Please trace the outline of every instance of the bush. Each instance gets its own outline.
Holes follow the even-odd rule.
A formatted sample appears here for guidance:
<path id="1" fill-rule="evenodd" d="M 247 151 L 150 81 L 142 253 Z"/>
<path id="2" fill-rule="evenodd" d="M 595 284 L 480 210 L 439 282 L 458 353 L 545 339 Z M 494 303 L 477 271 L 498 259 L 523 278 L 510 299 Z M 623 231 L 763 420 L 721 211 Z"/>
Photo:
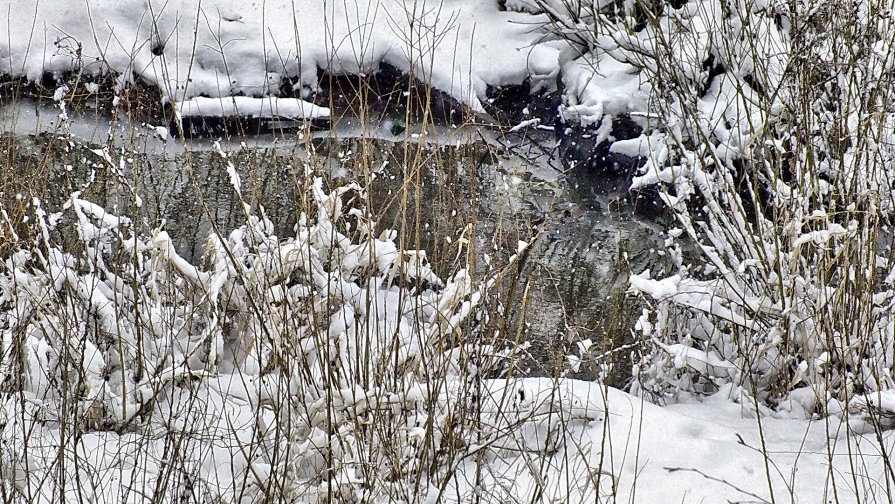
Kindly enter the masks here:
<path id="1" fill-rule="evenodd" d="M 787 409 L 799 415 L 827 414 L 867 404 L 850 398 L 893 389 L 893 278 L 888 228 L 893 208 L 891 182 L 895 156 L 895 89 L 893 83 L 895 26 L 890 19 L 891 2 L 799 3 L 699 0 L 687 2 L 622 2 L 600 6 L 581 3 L 535 2 L 551 18 L 550 31 L 574 49 L 565 65 L 567 118 L 604 127 L 614 114 L 629 114 L 645 129 L 638 139 L 615 142 L 611 150 L 639 155 L 643 163 L 632 189 L 659 186 L 661 198 L 678 223 L 666 238 L 680 270 L 670 278 L 652 279 L 648 271 L 632 278 L 632 289 L 647 293 L 653 302 L 638 324 L 638 333 L 654 344 L 635 367 L 634 390 L 660 401 L 676 400 L 681 394 L 712 394 L 722 389 L 756 408 Z M 614 85 L 630 90 L 621 98 L 612 94 Z"/>
<path id="2" fill-rule="evenodd" d="M 155 500 L 185 495 L 236 500 L 241 496 L 279 500 L 418 500 L 435 488 L 436 493 L 475 447 L 469 444 L 473 431 L 482 443 L 505 436 L 506 422 L 498 420 L 492 432 L 481 425 L 481 379 L 501 375 L 501 353 L 482 339 L 486 313 L 477 309 L 497 277 L 476 281 L 463 269 L 444 282 L 430 270 L 424 251 L 398 250 L 393 230 L 375 234 L 376 224 L 366 210 L 364 190 L 355 184 L 326 191 L 324 181 L 307 171 L 304 194 L 309 205 L 290 238 L 275 237 L 271 221 L 245 207 L 246 224 L 225 235 L 211 234 L 203 264 L 191 264 L 177 253 L 164 229 L 140 237 L 129 218 L 115 216 L 74 194 L 58 212 L 48 213 L 37 198 L 32 202 L 34 239 L 19 238 L 0 270 L 0 326 L 2 330 L 4 390 L 17 400 L 5 403 L 5 466 L 20 496 L 31 499 L 35 490 L 46 497 L 84 490 L 65 480 L 84 477 L 78 467 L 85 438 L 140 444 L 139 454 L 104 447 L 93 467 L 130 465 L 129 478 L 147 479 Z M 115 492 L 117 487 L 96 474 L 96 492 Z M 58 453 L 41 453 L 41 443 L 58 444 Z M 62 469 L 51 485 L 44 484 L 56 463 Z M 228 170 L 237 193 L 241 184 L 232 163 Z M 39 426 L 48 423 L 59 426 L 58 439 Z"/>

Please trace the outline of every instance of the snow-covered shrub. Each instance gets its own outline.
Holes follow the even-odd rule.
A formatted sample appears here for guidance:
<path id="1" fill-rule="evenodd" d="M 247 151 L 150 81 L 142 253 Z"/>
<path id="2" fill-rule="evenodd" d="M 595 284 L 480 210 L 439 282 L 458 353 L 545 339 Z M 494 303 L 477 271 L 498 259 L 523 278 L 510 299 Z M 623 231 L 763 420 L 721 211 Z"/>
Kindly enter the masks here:
<path id="1" fill-rule="evenodd" d="M 694 0 L 677 2 L 572 3 L 538 2 L 551 18 L 550 32 L 570 44 L 563 70 L 566 95 L 562 111 L 567 120 L 594 126 L 601 138 L 611 140 L 612 117 L 627 114 L 644 128 L 639 138 L 614 142 L 611 151 L 637 156 L 643 161 L 632 188 L 658 187 L 660 196 L 677 221 L 666 244 L 680 267 L 672 277 L 653 279 L 648 271 L 632 277 L 631 287 L 652 299 L 636 330 L 654 346 L 636 367 L 634 389 L 660 400 L 672 400 L 681 392 L 710 395 L 723 387 L 751 401 L 808 415 L 840 410 L 850 397 L 893 387 L 893 265 L 887 256 L 895 170 L 895 31 L 893 2 L 803 2 Z"/>
<path id="2" fill-rule="evenodd" d="M 488 334 L 488 316 L 494 316 L 491 289 L 501 272 L 493 270 L 477 282 L 463 269 L 444 281 L 429 268 L 424 251 L 400 250 L 394 230 L 379 231 L 365 204 L 366 193 L 356 184 L 330 189 L 309 170 L 294 236 L 278 237 L 270 220 L 245 205 L 246 223 L 228 234 L 211 233 L 202 263 L 193 264 L 178 254 L 164 229 L 142 236 L 134 223 L 74 194 L 55 212 L 36 199 L 31 204 L 30 235 L 16 236 L 0 270 L 0 368 L 3 376 L 0 469 L 6 490 L 28 502 L 94 498 L 101 502 L 193 500 L 205 501 L 372 502 L 418 502 L 429 498 L 465 502 L 471 490 L 506 496 L 501 473 L 476 479 L 486 460 L 493 456 L 554 453 L 569 421 L 593 419 L 595 414 L 540 383 L 532 389 L 505 376 L 506 351 L 495 334 Z M 236 192 L 242 184 L 232 164 L 227 167 Z"/>

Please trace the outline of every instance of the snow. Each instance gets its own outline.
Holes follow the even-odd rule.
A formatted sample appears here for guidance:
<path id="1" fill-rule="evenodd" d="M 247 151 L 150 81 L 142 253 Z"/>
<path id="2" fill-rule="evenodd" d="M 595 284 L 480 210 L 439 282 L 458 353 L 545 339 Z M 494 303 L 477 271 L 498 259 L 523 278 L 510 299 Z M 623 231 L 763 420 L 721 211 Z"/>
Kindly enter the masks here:
<path id="1" fill-rule="evenodd" d="M 593 502 L 599 498 L 627 502 L 826 502 L 886 501 L 886 466 L 876 460 L 895 451 L 894 430 L 877 431 L 867 417 L 895 412 L 895 397 L 891 391 L 854 399 L 850 411 L 834 411 L 824 419 L 812 419 L 819 391 L 801 387 L 776 412 L 757 404 L 745 390 L 728 381 L 707 397 L 684 396 L 665 408 L 596 381 L 541 378 L 480 379 L 482 361 L 462 363 L 455 357 L 485 349 L 467 345 L 440 354 L 433 352 L 473 311 L 494 279 L 477 286 L 463 270 L 443 283 L 427 265 L 423 251 L 398 252 L 390 231 L 355 244 L 335 224 L 349 215 L 359 219 L 357 231 L 368 235 L 376 227 L 361 210 L 344 208 L 341 195 L 360 190 L 356 184 L 326 192 L 319 178 L 308 188 L 317 203 L 316 221 L 304 214 L 294 236 L 282 241 L 271 234 L 271 223 L 251 215 L 246 225 L 210 241 L 204 270 L 180 257 L 164 230 L 147 239 L 127 238 L 130 223 L 81 198 L 71 198 L 63 210 L 75 213 L 91 269 L 63 256 L 52 232 L 41 246 L 52 266 L 20 268 L 9 258 L 0 274 L 0 300 L 14 299 L 35 316 L 19 319 L 13 310 L 0 310 L 0 333 L 5 344 L 22 329 L 27 354 L 24 390 L 0 403 L 0 471 L 24 502 L 88 501 L 99 503 L 169 501 L 187 486 L 215 501 L 234 502 L 243 491 L 250 496 L 284 466 L 274 466 L 278 454 L 290 453 L 289 479 L 312 503 L 324 498 L 320 474 L 334 471 L 333 481 L 346 488 L 370 488 L 357 466 L 357 446 L 371 449 L 352 427 L 387 424 L 406 450 L 407 472 L 422 471 L 413 456 L 419 444 L 453 442 L 460 455 L 450 470 L 450 485 L 427 491 L 426 497 L 444 502 L 467 502 L 477 493 L 501 502 L 532 502 L 542 498 L 565 502 Z M 689 344 L 659 344 L 676 366 L 716 378 L 734 379 L 739 373 L 737 364 Z M 680 297 L 683 304 L 705 301 L 704 286 L 679 276 L 655 281 L 646 273 L 632 276 L 632 287 L 657 299 Z M 79 374 L 88 389 L 77 405 L 78 425 L 67 422 L 59 390 L 60 343 L 78 365 L 68 371 Z M 340 374 L 335 383 L 322 382 L 321 371 L 339 369 L 365 376 L 354 356 L 378 360 L 395 344 L 398 366 L 383 366 L 382 372 L 395 374 L 373 388 Z M 145 254 L 123 264 L 143 265 L 134 284 L 118 280 L 100 258 L 122 252 L 112 239 L 134 244 L 125 250 Z M 337 310 L 316 338 L 306 337 L 313 327 L 288 325 L 307 316 L 301 305 L 282 302 L 330 295 L 316 309 Z M 27 303 L 49 298 L 97 324 L 94 331 L 61 332 L 60 314 Z M 475 405 L 476 429 L 451 442 L 452 413 Z M 284 363 L 272 365 L 269 351 L 240 349 L 245 335 L 252 345 L 296 345 L 298 352 Z M 397 273 L 444 288 L 419 292 L 390 287 Z M 155 356 L 147 375 L 138 380 L 126 364 L 148 358 L 133 354 L 137 348 Z M 216 313 L 219 308 L 233 326 L 250 326 L 238 337 L 222 335 Z M 726 310 L 725 317 L 736 320 L 731 308 L 710 302 L 706 310 Z M 144 332 L 142 348 L 133 334 L 137 323 Z M 369 282 L 359 281 L 358 272 L 376 272 Z M 582 341 L 577 350 L 585 355 L 594 342 Z M 310 383 L 301 379 L 303 369 L 313 369 Z M 401 304 L 404 297 L 419 297 L 420 303 Z M 464 395 L 472 382 L 477 388 L 474 396 Z M 178 459 L 171 461 L 171 444 L 176 444 Z M 275 336 L 259 338 L 262 328 Z M 75 288 L 61 300 L 66 285 Z M 105 344 L 115 334 L 118 345 Z M 333 367 L 324 352 L 338 361 Z"/>
<path id="2" fill-rule="evenodd" d="M 717 354 L 703 351 L 692 347 L 681 344 L 677 344 L 665 345 L 657 342 L 658 345 L 672 356 L 674 360 L 674 365 L 678 368 L 689 367 L 699 372 L 724 377 L 733 378 L 736 374 L 736 369 L 733 364 L 720 358 Z"/>
<path id="3" fill-rule="evenodd" d="M 178 449 L 193 478 L 232 501 L 243 483 L 260 486 L 275 469 L 267 455 L 276 451 L 283 422 L 270 405 L 308 385 L 261 371 L 273 360 L 270 353 L 250 351 L 259 333 L 275 333 L 273 347 L 296 335 L 279 329 L 304 312 L 247 321 L 239 340 L 226 342 L 213 311 L 218 303 L 233 303 L 226 316 L 252 314 L 244 298 L 279 307 L 313 298 L 321 292 L 339 293 L 322 333 L 323 350 L 300 329 L 296 349 L 311 363 L 339 356 L 313 371 L 337 368 L 361 375 L 357 355 L 380 357 L 382 339 L 396 344 L 395 360 L 411 368 L 432 342 L 443 342 L 473 313 L 491 284 L 476 285 L 465 271 L 444 282 L 427 266 L 425 251 L 398 251 L 391 234 L 354 244 L 331 222 L 342 216 L 342 195 L 356 186 L 325 193 L 320 179 L 313 184 L 319 221 L 285 243 L 269 235 L 268 223 L 258 218 L 209 244 L 211 270 L 201 270 L 179 255 L 163 229 L 125 249 L 157 264 L 131 286 L 98 263 L 99 275 L 52 247 L 45 231 L 46 253 L 5 258 L 2 337 L 6 349 L 33 308 L 17 296 L 46 300 L 68 288 L 65 308 L 84 307 L 97 333 L 119 336 L 120 352 L 101 339 L 78 341 L 53 317 L 24 331 L 24 391 L 2 402 L 0 475 L 30 502 L 74 501 L 87 494 L 93 502 L 145 502 L 166 474 L 172 435 L 184 443 Z M 331 111 L 301 98 L 278 97 L 285 82 L 306 99 L 319 88 L 319 73 L 367 75 L 386 63 L 414 75 L 479 111 L 488 86 L 518 84 L 530 78 L 535 89 L 550 88 L 560 78 L 566 91 L 560 113 L 567 121 L 596 128 L 600 141 L 611 137 L 613 116 L 630 115 L 643 126 L 653 119 L 654 82 L 644 80 L 657 32 L 678 35 L 669 46 L 674 77 L 706 89 L 693 103 L 694 120 L 713 159 L 724 166 L 747 156 L 751 144 L 783 109 L 778 102 L 761 111 L 759 95 L 744 79 L 777 90 L 788 62 L 787 38 L 768 16 L 754 16 L 762 34 L 751 47 L 761 53 L 714 51 L 725 71 L 708 82 L 704 64 L 717 42 L 710 28 L 722 5 L 708 1 L 689 2 L 674 15 L 688 19 L 678 29 L 666 15 L 619 47 L 620 34 L 597 35 L 580 54 L 535 28 L 559 1 L 507 0 L 508 12 L 499 11 L 497 0 L 446 0 L 442 3 L 200 0 L 123 0 L 119 1 L 7 0 L 0 36 L 0 73 L 39 81 L 45 73 L 85 72 L 88 79 L 112 73 L 120 90 L 134 78 L 156 85 L 181 117 L 247 116 L 310 119 L 327 118 Z M 477 403 L 487 441 L 463 440 L 470 445 L 442 499 L 460 503 L 483 491 L 504 501 L 594 501 L 597 497 L 628 502 L 888 501 L 886 458 L 895 451 L 893 430 L 880 430 L 868 418 L 881 414 L 885 427 L 895 412 L 895 394 L 889 389 L 854 397 L 850 404 L 823 399 L 825 391 L 811 385 L 792 389 L 774 411 L 736 384 L 744 371 L 702 315 L 738 328 L 759 328 L 763 315 L 784 313 L 784 305 L 752 294 L 741 286 L 763 263 L 747 258 L 708 281 L 678 273 L 655 280 L 648 271 L 630 276 L 631 291 L 666 309 L 691 309 L 693 322 L 674 344 L 657 339 L 669 327 L 651 321 L 648 309 L 635 327 L 654 343 L 676 377 L 674 403 L 663 407 L 598 382 L 535 378 L 482 380 Z M 468 379 L 482 376 L 475 364 L 449 361 L 441 391 L 409 372 L 400 378 L 402 397 L 342 382 L 325 397 L 300 397 L 299 404 L 313 420 L 327 415 L 326 400 L 334 401 L 343 421 L 325 430 L 310 423 L 290 448 L 300 454 L 291 471 L 305 484 L 331 468 L 340 484 L 365 486 L 348 455 L 323 451 L 365 412 L 389 409 L 397 431 L 418 442 L 428 438 L 418 417 L 435 416 L 438 435 L 447 437 L 450 418 L 434 411 L 455 408 Z M 647 161 L 633 187 L 673 182 L 678 192 L 659 196 L 671 208 L 685 208 L 689 189 L 715 184 L 688 152 L 671 151 L 684 139 L 674 104 L 667 104 L 666 123 L 636 138 L 614 142 L 610 151 Z M 78 235 L 97 262 L 131 222 L 75 195 L 63 209 L 75 212 Z M 201 292 L 203 325 L 177 311 L 191 296 L 147 307 L 135 323 L 150 337 L 167 338 L 140 348 L 118 300 L 149 302 L 168 278 L 177 276 L 168 289 Z M 76 436 L 60 423 L 58 366 L 67 352 L 75 352 L 84 392 L 75 410 L 84 417 Z M 793 223 L 793 247 L 830 248 L 857 233 L 857 226 L 830 223 L 805 229 Z M 137 381 L 105 376 L 110 365 L 132 374 L 125 360 L 143 352 L 163 354 L 153 375 Z M 831 364 L 827 350 L 793 363 L 793 384 Z M 400 280 L 422 279 L 440 292 L 414 292 L 421 304 L 404 306 Z M 778 366 L 774 330 L 764 330 L 758 366 Z M 735 257 L 716 236 L 702 251 L 714 258 Z M 565 359 L 576 372 L 592 344 L 589 340 Z M 52 94 L 64 118 L 69 87 L 62 85 Z M 707 395 L 696 397 L 686 379 L 702 378 Z M 226 170 L 236 192 L 242 183 L 231 163 Z M 325 467 L 330 456 L 345 456 L 345 467 Z M 371 270 L 378 275 L 366 284 L 353 276 Z M 109 148 L 94 151 L 115 169 Z M 532 117 L 509 131 L 539 126 Z M 880 41 L 873 49 L 884 56 L 891 44 Z M 90 424 L 114 419 L 118 430 Z M 819 209 L 809 215 L 819 223 L 829 220 Z M 744 230 L 744 222 L 725 221 L 728 229 Z M 375 340 L 360 343 L 359 325 Z M 168 128 L 147 126 L 165 140 Z M 89 333 L 83 319 L 72 333 Z M 830 415 L 817 420 L 818 402 Z M 86 91 L 98 92 L 96 83 L 84 82 Z M 228 365 L 214 366 L 230 350 Z M 147 420 L 136 416 L 150 403 Z M 285 284 L 291 274 L 305 283 Z M 232 265 L 224 251 L 242 259 Z M 691 236 L 693 222 L 681 221 Z M 823 299 L 823 286 L 810 294 Z"/>
<path id="4" fill-rule="evenodd" d="M 562 80 L 567 89 L 565 94 L 566 104 L 561 111 L 564 118 L 577 122 L 584 126 L 599 125 L 604 117 L 634 112 L 645 113 L 650 90 L 648 86 L 641 86 L 641 77 L 634 66 L 605 55 L 598 57 L 590 53 L 563 65 Z"/>
<path id="5" fill-rule="evenodd" d="M 734 390 L 725 390 L 707 400 L 660 407 L 616 389 L 591 382 L 532 378 L 508 383 L 501 380 L 485 383 L 486 399 L 485 414 L 506 411 L 506 397 L 525 397 L 516 404 L 512 418 L 526 418 L 530 436 L 501 439 L 507 448 L 503 456 L 491 457 L 483 474 L 485 488 L 502 477 L 510 477 L 513 485 L 504 489 L 510 497 L 528 502 L 538 490 L 565 502 L 593 500 L 593 491 L 578 493 L 599 477 L 604 498 L 614 485 L 617 502 L 771 502 L 771 488 L 777 502 L 828 502 L 836 492 L 840 502 L 859 502 L 875 495 L 879 502 L 885 500 L 885 464 L 861 461 L 883 450 L 890 454 L 895 443 L 892 432 L 864 435 L 850 434 L 841 423 L 765 417 L 761 426 L 748 414 L 749 408 L 729 399 Z M 165 399 L 157 419 L 186 435 L 180 449 L 195 471 L 196 480 L 230 489 L 243 478 L 262 477 L 271 468 L 248 460 L 243 446 L 251 442 L 253 430 L 270 428 L 275 419 L 258 417 L 259 396 L 276 394 L 266 383 L 240 375 L 224 374 L 207 379 L 194 395 L 185 391 Z M 61 465 L 69 481 L 79 476 L 85 487 L 68 486 L 67 495 L 73 500 L 79 490 L 95 495 L 97 502 L 146 502 L 164 471 L 165 433 L 144 437 L 133 433 L 91 432 L 65 442 L 68 463 Z M 41 465 L 42 456 L 52 460 L 61 435 L 58 425 L 33 422 L 29 443 L 31 468 L 15 467 L 17 486 L 34 497 L 30 502 L 57 502 L 54 485 L 39 481 L 39 475 L 53 468 Z M 463 465 L 457 479 L 460 485 L 443 496 L 447 502 L 463 501 L 475 479 L 473 465 Z M 551 455 L 552 438 L 543 436 L 551 418 L 566 422 L 566 429 Z M 530 456 L 518 455 L 519 449 L 535 454 L 551 472 L 532 472 Z M 358 407 L 365 402 L 355 391 L 345 390 L 343 400 Z M 4 441 L 11 447 L 20 447 L 23 440 L 4 429 Z M 14 423 L 21 412 L 13 412 L 8 401 L 2 415 Z M 768 445 L 766 466 L 761 443 Z M 309 439 L 307 449 L 312 450 L 315 442 Z"/>
<path id="6" fill-rule="evenodd" d="M 645 293 L 657 300 L 668 297 L 673 296 L 678 293 L 678 287 L 681 281 L 680 276 L 676 275 L 660 280 L 655 280 L 650 278 L 651 274 L 649 269 L 639 274 L 632 274 L 629 279 L 632 291 Z"/>
<path id="7" fill-rule="evenodd" d="M 47 72 L 56 75 L 80 70 L 92 75 L 115 72 L 120 86 L 137 77 L 158 86 L 166 98 L 178 102 L 201 96 L 214 98 L 242 94 L 248 97 L 276 96 L 284 79 L 291 79 L 303 93 L 317 88 L 320 69 L 337 74 L 364 74 L 374 72 L 383 62 L 410 73 L 479 110 L 488 85 L 518 84 L 530 76 L 555 77 L 559 48 L 549 45 L 532 49 L 541 35 L 532 25 L 542 19 L 528 13 L 499 11 L 497 0 L 450 0 L 442 2 L 329 2 L 322 0 L 270 0 L 266 1 L 220 0 L 127 0 L 82 3 L 65 0 L 9 0 L 0 32 L 0 72 L 37 81 Z"/>
<path id="8" fill-rule="evenodd" d="M 610 152 L 621 154 L 631 157 L 638 157 L 657 156 L 664 145 L 662 134 L 658 133 L 654 133 L 650 135 L 642 135 L 636 138 L 625 140 L 618 140 L 612 143 L 610 147 Z"/>
<path id="9" fill-rule="evenodd" d="M 300 99 L 271 97 L 257 98 L 241 96 L 231 97 L 212 98 L 202 97 L 194 98 L 177 103 L 177 111 L 180 117 L 218 117 L 237 116 L 263 118 L 314 119 L 329 117 L 330 110 Z"/>

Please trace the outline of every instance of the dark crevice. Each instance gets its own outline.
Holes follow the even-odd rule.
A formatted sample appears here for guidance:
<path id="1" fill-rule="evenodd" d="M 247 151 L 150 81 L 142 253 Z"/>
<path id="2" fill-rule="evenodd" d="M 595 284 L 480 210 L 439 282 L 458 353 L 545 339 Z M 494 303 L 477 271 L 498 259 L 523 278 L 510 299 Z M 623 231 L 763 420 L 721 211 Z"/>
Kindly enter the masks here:
<path id="1" fill-rule="evenodd" d="M 699 95 L 700 97 L 704 97 L 708 92 L 715 77 L 723 74 L 727 71 L 724 65 L 718 62 L 714 54 L 711 54 L 703 63 L 702 68 L 703 72 L 708 72 Z"/>

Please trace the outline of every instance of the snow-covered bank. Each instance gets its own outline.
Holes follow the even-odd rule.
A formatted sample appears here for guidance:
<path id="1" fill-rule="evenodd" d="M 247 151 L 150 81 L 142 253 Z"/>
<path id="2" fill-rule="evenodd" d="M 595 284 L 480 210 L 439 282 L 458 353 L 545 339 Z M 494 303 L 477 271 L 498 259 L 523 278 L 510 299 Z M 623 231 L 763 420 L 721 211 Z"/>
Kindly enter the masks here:
<path id="1" fill-rule="evenodd" d="M 421 492 L 420 502 L 469 502 L 477 493 L 489 502 L 692 502 L 888 502 L 886 466 L 880 458 L 895 451 L 893 433 L 849 437 L 838 421 L 763 419 L 761 435 L 756 420 L 743 417 L 743 408 L 721 396 L 708 401 L 662 408 L 615 389 L 575 380 L 526 379 L 485 383 L 484 415 L 493 419 L 490 428 L 515 426 L 471 449 L 476 454 L 458 463 L 446 489 L 431 487 Z M 6 451 L 4 474 L 31 503 L 48 503 L 89 498 L 95 503 L 149 502 L 153 495 L 239 502 L 238 496 L 244 492 L 244 501 L 264 484 L 272 469 L 264 455 L 277 424 L 276 414 L 264 404 L 264 397 L 276 397 L 276 379 L 224 374 L 202 378 L 190 391 L 173 388 L 138 432 L 91 431 L 74 435 L 51 420 L 33 418 L 38 409 L 26 402 L 25 429 L 21 428 L 21 402 L 6 400 L 3 414 L 9 423 L 2 433 Z M 362 474 L 344 459 L 339 461 L 345 485 L 358 485 L 359 494 L 375 502 L 397 502 L 372 492 L 364 494 Z M 167 463 L 174 439 L 179 439 L 178 457 L 189 474 L 171 473 Z M 324 495 L 309 479 L 298 502 L 315 502 Z M 311 442 L 302 456 L 314 468 L 313 456 L 324 448 Z M 423 436 L 417 427 L 395 424 L 412 435 Z M 13 453 L 28 453 L 10 465 Z M 27 443 L 19 433 L 29 432 Z"/>
<path id="2" fill-rule="evenodd" d="M 198 96 L 216 97 L 243 94 L 250 96 L 276 95 L 285 78 L 305 91 L 317 88 L 318 72 L 360 74 L 374 71 L 384 61 L 479 109 L 488 85 L 518 84 L 530 76 L 555 77 L 558 49 L 538 44 L 540 19 L 527 13 L 499 11 L 497 0 L 329 2 L 322 0 L 247 2 L 236 0 L 179 0 L 172 2 L 156 0 L 129 0 L 80 3 L 63 0 L 24 0 L 6 4 L 0 36 L 0 73 L 40 80 L 46 72 L 58 76 L 68 72 L 111 73 L 118 75 L 121 85 L 136 77 L 157 85 L 167 97 L 178 101 Z"/>
<path id="3" fill-rule="evenodd" d="M 500 366 L 516 349 L 495 348 L 479 332 L 501 309 L 479 309 L 497 275 L 476 282 L 463 270 L 443 282 L 428 269 L 423 252 L 400 250 L 392 232 L 378 230 L 357 203 L 363 193 L 356 185 L 327 192 L 305 172 L 300 200 L 312 203 L 289 238 L 274 237 L 268 220 L 245 209 L 245 225 L 208 243 L 208 260 L 193 265 L 178 254 L 167 233 L 133 238 L 126 223 L 76 195 L 56 214 L 22 196 L 15 208 L 28 222 L 4 223 L 6 236 L 30 229 L 3 266 L 0 311 L 9 402 L 4 433 L 15 446 L 4 455 L 4 476 L 20 493 L 57 491 L 80 461 L 62 448 L 85 439 L 108 441 L 108 450 L 90 452 L 115 466 L 123 445 L 151 446 L 142 460 L 121 462 L 133 476 L 162 474 L 147 484 L 160 499 L 188 490 L 208 500 L 245 493 L 251 497 L 374 501 L 469 500 L 474 493 L 498 501 L 619 497 L 637 501 L 890 501 L 895 379 L 895 271 L 889 226 L 895 215 L 895 59 L 892 2 L 858 2 L 841 12 L 763 1 L 659 3 L 645 16 L 640 3 L 624 2 L 619 12 L 580 14 L 567 2 L 507 2 L 528 11 L 508 14 L 489 3 L 456 2 L 293 5 L 276 1 L 244 15 L 235 2 L 208 2 L 94 4 L 83 10 L 59 1 L 9 13 L 18 33 L 31 33 L 0 52 L 13 76 L 84 70 L 146 79 L 189 114 L 196 104 L 214 104 L 212 115 L 238 113 L 276 115 L 273 98 L 284 82 L 295 78 L 296 91 L 313 91 L 319 70 L 362 75 L 387 62 L 480 109 L 486 85 L 560 77 L 565 86 L 563 119 L 594 128 L 596 139 L 611 142 L 614 115 L 646 128 L 607 150 L 641 160 L 634 185 L 654 187 L 675 219 L 662 249 L 677 271 L 632 276 L 631 294 L 642 293 L 645 309 L 635 328 L 638 340 L 609 351 L 632 352 L 635 397 L 592 383 L 521 379 Z M 76 226 L 77 248 L 58 241 L 57 225 Z M 303 117 L 315 109 L 292 98 L 284 107 Z M 238 193 L 240 175 L 231 163 L 225 171 Z M 456 255 L 458 263 L 473 237 L 461 235 Z M 268 5 L 291 14 L 271 22 Z M 536 41 L 549 32 L 562 43 Z M 56 96 L 65 117 L 65 89 Z M 547 19 L 550 29 L 524 23 Z"/>

